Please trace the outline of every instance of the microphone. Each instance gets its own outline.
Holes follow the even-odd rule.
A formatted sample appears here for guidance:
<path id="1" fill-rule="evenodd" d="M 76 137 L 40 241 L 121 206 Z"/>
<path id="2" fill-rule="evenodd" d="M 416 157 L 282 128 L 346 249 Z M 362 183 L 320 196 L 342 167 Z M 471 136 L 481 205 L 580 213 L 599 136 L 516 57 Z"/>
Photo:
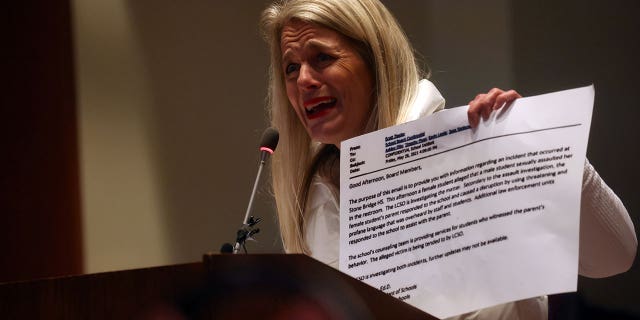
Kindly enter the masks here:
<path id="1" fill-rule="evenodd" d="M 270 127 L 265 130 L 262 136 L 259 149 L 261 153 L 258 170 L 245 215 L 241 229 L 237 233 L 236 243 L 233 249 L 234 254 L 238 253 L 241 245 L 244 249 L 245 253 L 246 253 L 245 241 L 254 234 L 259 232 L 259 229 L 250 229 L 262 219 L 259 218 L 255 219 L 249 215 L 251 210 L 263 167 L 269 155 L 271 155 L 275 150 L 279 140 L 279 132 L 274 128 Z"/>
<path id="2" fill-rule="evenodd" d="M 279 134 L 277 130 L 269 126 L 264 132 L 262 136 L 260 145 L 261 157 L 261 166 L 266 160 L 266 158 L 274 152 L 277 146 L 279 139 Z"/>

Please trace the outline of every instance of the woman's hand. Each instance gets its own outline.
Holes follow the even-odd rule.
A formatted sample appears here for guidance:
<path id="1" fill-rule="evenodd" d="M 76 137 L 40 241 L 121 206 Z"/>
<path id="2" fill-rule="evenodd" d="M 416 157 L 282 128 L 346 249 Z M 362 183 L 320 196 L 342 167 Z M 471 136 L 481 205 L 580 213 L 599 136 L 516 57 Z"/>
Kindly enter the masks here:
<path id="1" fill-rule="evenodd" d="M 481 117 L 486 120 L 490 115 L 493 110 L 497 110 L 506 105 L 507 106 L 511 104 L 515 99 L 523 97 L 514 90 L 504 91 L 498 88 L 493 88 L 488 93 L 478 94 L 473 100 L 469 102 L 468 115 L 469 122 L 471 127 L 474 128 L 478 125 Z"/>

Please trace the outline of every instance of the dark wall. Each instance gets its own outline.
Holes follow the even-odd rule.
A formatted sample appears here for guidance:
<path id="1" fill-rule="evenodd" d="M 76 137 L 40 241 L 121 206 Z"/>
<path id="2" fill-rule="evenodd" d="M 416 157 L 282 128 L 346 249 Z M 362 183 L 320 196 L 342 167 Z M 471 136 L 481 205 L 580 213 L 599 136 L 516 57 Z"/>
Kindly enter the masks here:
<path id="1" fill-rule="evenodd" d="M 0 97 L 0 113 L 3 119 L 0 131 L 0 246 L 0 282 L 78 273 L 82 271 L 81 227 L 79 189 L 77 144 L 70 9 L 69 0 L 59 0 L 33 3 L 4 2 L 0 26 L 7 36 L 2 38 L 2 93 Z"/>
<path id="2" fill-rule="evenodd" d="M 545 0 L 541 1 L 512 1 L 512 18 L 514 51 L 514 87 L 526 96 L 594 84 L 596 95 L 587 156 L 599 173 L 622 200 L 629 212 L 638 232 L 640 204 L 635 183 L 640 179 L 640 174 L 636 167 L 640 148 L 637 141 L 640 135 L 637 125 L 638 119 L 638 75 L 640 71 L 640 42 L 637 38 L 640 34 L 640 3 L 636 1 L 559 1 Z M 634 265 L 628 273 L 605 279 L 579 279 L 579 302 L 597 309 L 596 303 L 607 309 L 624 312 L 632 310 L 636 315 L 640 315 L 640 308 L 635 297 L 640 281 L 640 270 L 637 256 Z M 587 314 L 581 314 L 584 319 L 589 318 Z"/>

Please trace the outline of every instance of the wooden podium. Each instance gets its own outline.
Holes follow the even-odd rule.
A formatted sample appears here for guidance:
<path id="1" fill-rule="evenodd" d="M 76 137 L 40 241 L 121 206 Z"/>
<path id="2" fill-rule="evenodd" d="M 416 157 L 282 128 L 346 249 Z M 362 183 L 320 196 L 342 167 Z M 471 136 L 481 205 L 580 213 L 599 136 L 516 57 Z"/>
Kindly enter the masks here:
<path id="1" fill-rule="evenodd" d="M 4 319 L 437 319 L 382 292 L 348 276 L 305 255 L 260 254 L 254 255 L 217 255 L 205 255 L 204 262 L 38 280 L 0 284 L 0 317 Z"/>

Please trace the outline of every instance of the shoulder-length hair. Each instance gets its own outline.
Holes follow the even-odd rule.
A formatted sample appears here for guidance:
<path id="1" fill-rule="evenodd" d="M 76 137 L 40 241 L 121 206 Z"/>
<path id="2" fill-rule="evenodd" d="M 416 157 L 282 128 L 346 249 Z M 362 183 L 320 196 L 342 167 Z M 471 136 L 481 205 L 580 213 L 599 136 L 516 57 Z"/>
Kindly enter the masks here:
<path id="1" fill-rule="evenodd" d="M 418 82 L 421 75 L 416 63 L 413 49 L 393 15 L 377 0 L 285 0 L 274 3 L 263 12 L 261 20 L 261 29 L 270 49 L 271 56 L 269 77 L 268 109 L 272 126 L 280 131 L 280 139 L 278 150 L 272 160 L 272 179 L 282 240 L 286 251 L 292 253 L 310 253 L 304 242 L 304 209 L 311 180 L 322 166 L 331 156 L 335 160 L 337 154 L 331 146 L 312 142 L 296 114 L 287 97 L 282 66 L 281 32 L 287 22 L 297 20 L 332 29 L 352 40 L 365 62 L 370 67 L 375 78 L 375 97 L 366 130 L 368 132 L 393 125 L 406 116 L 407 110 L 416 93 Z"/>

